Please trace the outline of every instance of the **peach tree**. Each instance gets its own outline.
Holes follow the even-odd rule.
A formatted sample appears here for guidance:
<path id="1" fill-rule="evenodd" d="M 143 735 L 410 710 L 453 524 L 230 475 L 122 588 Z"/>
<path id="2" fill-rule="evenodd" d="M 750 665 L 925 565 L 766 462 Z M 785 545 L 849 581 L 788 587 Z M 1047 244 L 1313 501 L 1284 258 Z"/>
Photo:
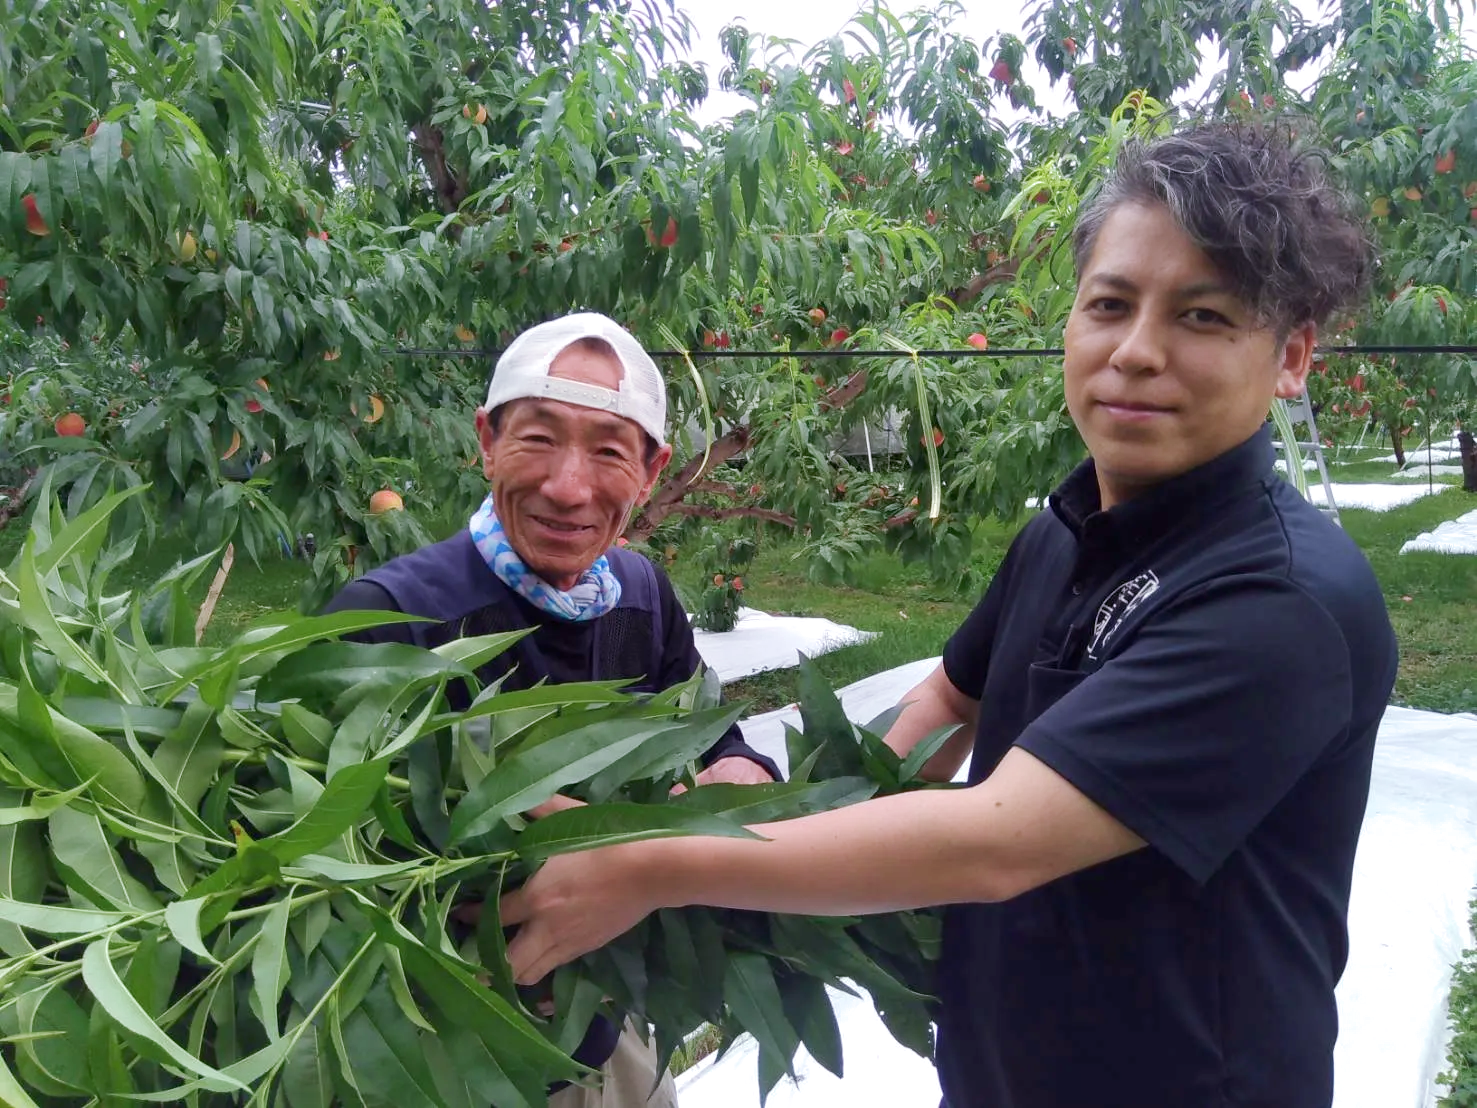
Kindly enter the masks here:
<path id="1" fill-rule="evenodd" d="M 957 575 L 981 515 L 1012 515 L 1080 457 L 1051 358 L 991 359 L 990 349 L 1056 346 L 1072 282 L 1066 251 L 1077 203 L 1147 103 L 1171 113 L 1288 114 L 1323 140 L 1368 202 L 1386 260 L 1381 294 L 1409 284 L 1443 298 L 1453 321 L 1467 319 L 1473 284 L 1473 60 L 1435 5 L 1428 16 L 1387 0 L 1349 5 L 1312 21 L 1279 4 L 1044 2 L 1032 12 L 1025 39 L 960 35 L 952 4 L 900 17 L 878 5 L 805 55 L 738 25 L 723 33 L 724 67 L 711 76 L 688 61 L 685 17 L 668 4 L 327 3 L 156 6 L 24 0 L 0 14 L 0 282 L 0 327 L 47 375 L 50 340 L 142 365 L 136 383 L 38 399 L 25 411 L 24 458 L 94 501 L 106 488 L 148 482 L 154 514 L 208 544 L 236 534 L 258 555 L 302 530 L 317 534 L 325 582 L 452 527 L 482 490 L 469 421 L 496 349 L 527 324 L 582 306 L 621 317 L 649 347 L 689 353 L 666 359 L 679 457 L 629 537 L 682 545 L 714 521 L 751 520 L 800 532 L 820 576 L 844 575 L 861 551 L 881 543 Z M 1379 298 L 1351 338 L 1403 339 L 1404 318 Z M 742 96 L 745 107 L 722 121 L 698 122 L 710 80 Z M 835 449 L 840 438 L 889 426 L 896 440 L 870 460 Z M 1043 110 L 1032 74 L 1067 85 L 1076 109 L 1062 118 Z M 1470 395 L 1471 359 L 1443 362 L 1441 389 Z M 396 489 L 406 510 L 370 513 L 376 488 Z M 57 436 L 56 419 L 76 410 L 86 433 Z M 919 349 L 970 349 L 969 358 L 914 358 Z M 859 348 L 883 353 L 853 360 L 820 356 Z M 1314 58 L 1325 68 L 1310 86 L 1301 78 Z"/>

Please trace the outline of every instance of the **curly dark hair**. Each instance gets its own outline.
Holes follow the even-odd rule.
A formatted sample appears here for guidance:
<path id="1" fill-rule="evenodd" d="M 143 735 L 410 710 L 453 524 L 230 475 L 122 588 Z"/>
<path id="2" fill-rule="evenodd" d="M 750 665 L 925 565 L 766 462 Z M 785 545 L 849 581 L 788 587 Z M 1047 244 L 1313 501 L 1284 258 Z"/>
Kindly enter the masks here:
<path id="1" fill-rule="evenodd" d="M 1366 294 L 1374 264 L 1372 237 L 1349 197 L 1329 180 L 1324 151 L 1298 147 L 1284 126 L 1216 122 L 1201 123 L 1153 141 L 1132 140 L 1125 144 L 1101 188 L 1084 204 L 1074 235 L 1075 264 L 1079 277 L 1089 260 L 1101 227 L 1113 210 L 1124 203 L 1163 204 L 1181 228 L 1221 270 L 1259 321 L 1282 337 L 1307 321 L 1321 325 L 1332 315 L 1355 307 Z"/>

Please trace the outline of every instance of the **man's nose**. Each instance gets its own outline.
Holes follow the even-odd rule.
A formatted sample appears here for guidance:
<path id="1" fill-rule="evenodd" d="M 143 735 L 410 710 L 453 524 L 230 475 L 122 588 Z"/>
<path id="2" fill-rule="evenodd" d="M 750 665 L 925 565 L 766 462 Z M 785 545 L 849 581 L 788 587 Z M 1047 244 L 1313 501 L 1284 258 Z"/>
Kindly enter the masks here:
<path id="1" fill-rule="evenodd" d="M 540 490 L 547 500 L 561 506 L 574 507 L 585 503 L 591 498 L 592 484 L 589 460 L 579 450 L 564 450 L 559 453 Z"/>
<path id="2" fill-rule="evenodd" d="M 1147 311 L 1137 311 L 1126 323 L 1112 358 L 1112 365 L 1122 372 L 1133 374 L 1161 371 L 1165 366 L 1167 337 L 1164 324 Z"/>

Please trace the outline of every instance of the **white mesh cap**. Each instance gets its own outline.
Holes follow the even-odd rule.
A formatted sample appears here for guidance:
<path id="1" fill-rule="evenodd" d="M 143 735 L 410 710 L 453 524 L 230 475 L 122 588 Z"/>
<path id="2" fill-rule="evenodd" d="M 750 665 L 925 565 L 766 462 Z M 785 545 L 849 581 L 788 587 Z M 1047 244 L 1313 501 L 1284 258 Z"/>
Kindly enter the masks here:
<path id="1" fill-rule="evenodd" d="M 636 423 L 659 444 L 665 445 L 666 399 L 665 381 L 654 362 L 638 342 L 615 321 L 599 313 L 575 313 L 534 326 L 518 335 L 497 361 L 484 405 L 488 411 L 516 399 L 543 398 L 614 413 Z M 619 390 L 548 375 L 554 359 L 574 342 L 588 338 L 603 340 L 614 350 L 624 372 Z"/>

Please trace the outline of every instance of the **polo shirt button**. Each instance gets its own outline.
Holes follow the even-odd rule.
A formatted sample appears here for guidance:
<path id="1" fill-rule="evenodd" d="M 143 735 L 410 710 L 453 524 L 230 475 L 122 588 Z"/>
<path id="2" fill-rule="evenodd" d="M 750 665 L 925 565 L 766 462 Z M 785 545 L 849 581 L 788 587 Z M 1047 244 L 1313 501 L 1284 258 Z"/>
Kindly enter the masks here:
<path id="1" fill-rule="evenodd" d="M 1083 586 L 1081 582 L 1072 582 L 1071 591 L 1073 596 L 1080 596 L 1083 591 Z"/>

